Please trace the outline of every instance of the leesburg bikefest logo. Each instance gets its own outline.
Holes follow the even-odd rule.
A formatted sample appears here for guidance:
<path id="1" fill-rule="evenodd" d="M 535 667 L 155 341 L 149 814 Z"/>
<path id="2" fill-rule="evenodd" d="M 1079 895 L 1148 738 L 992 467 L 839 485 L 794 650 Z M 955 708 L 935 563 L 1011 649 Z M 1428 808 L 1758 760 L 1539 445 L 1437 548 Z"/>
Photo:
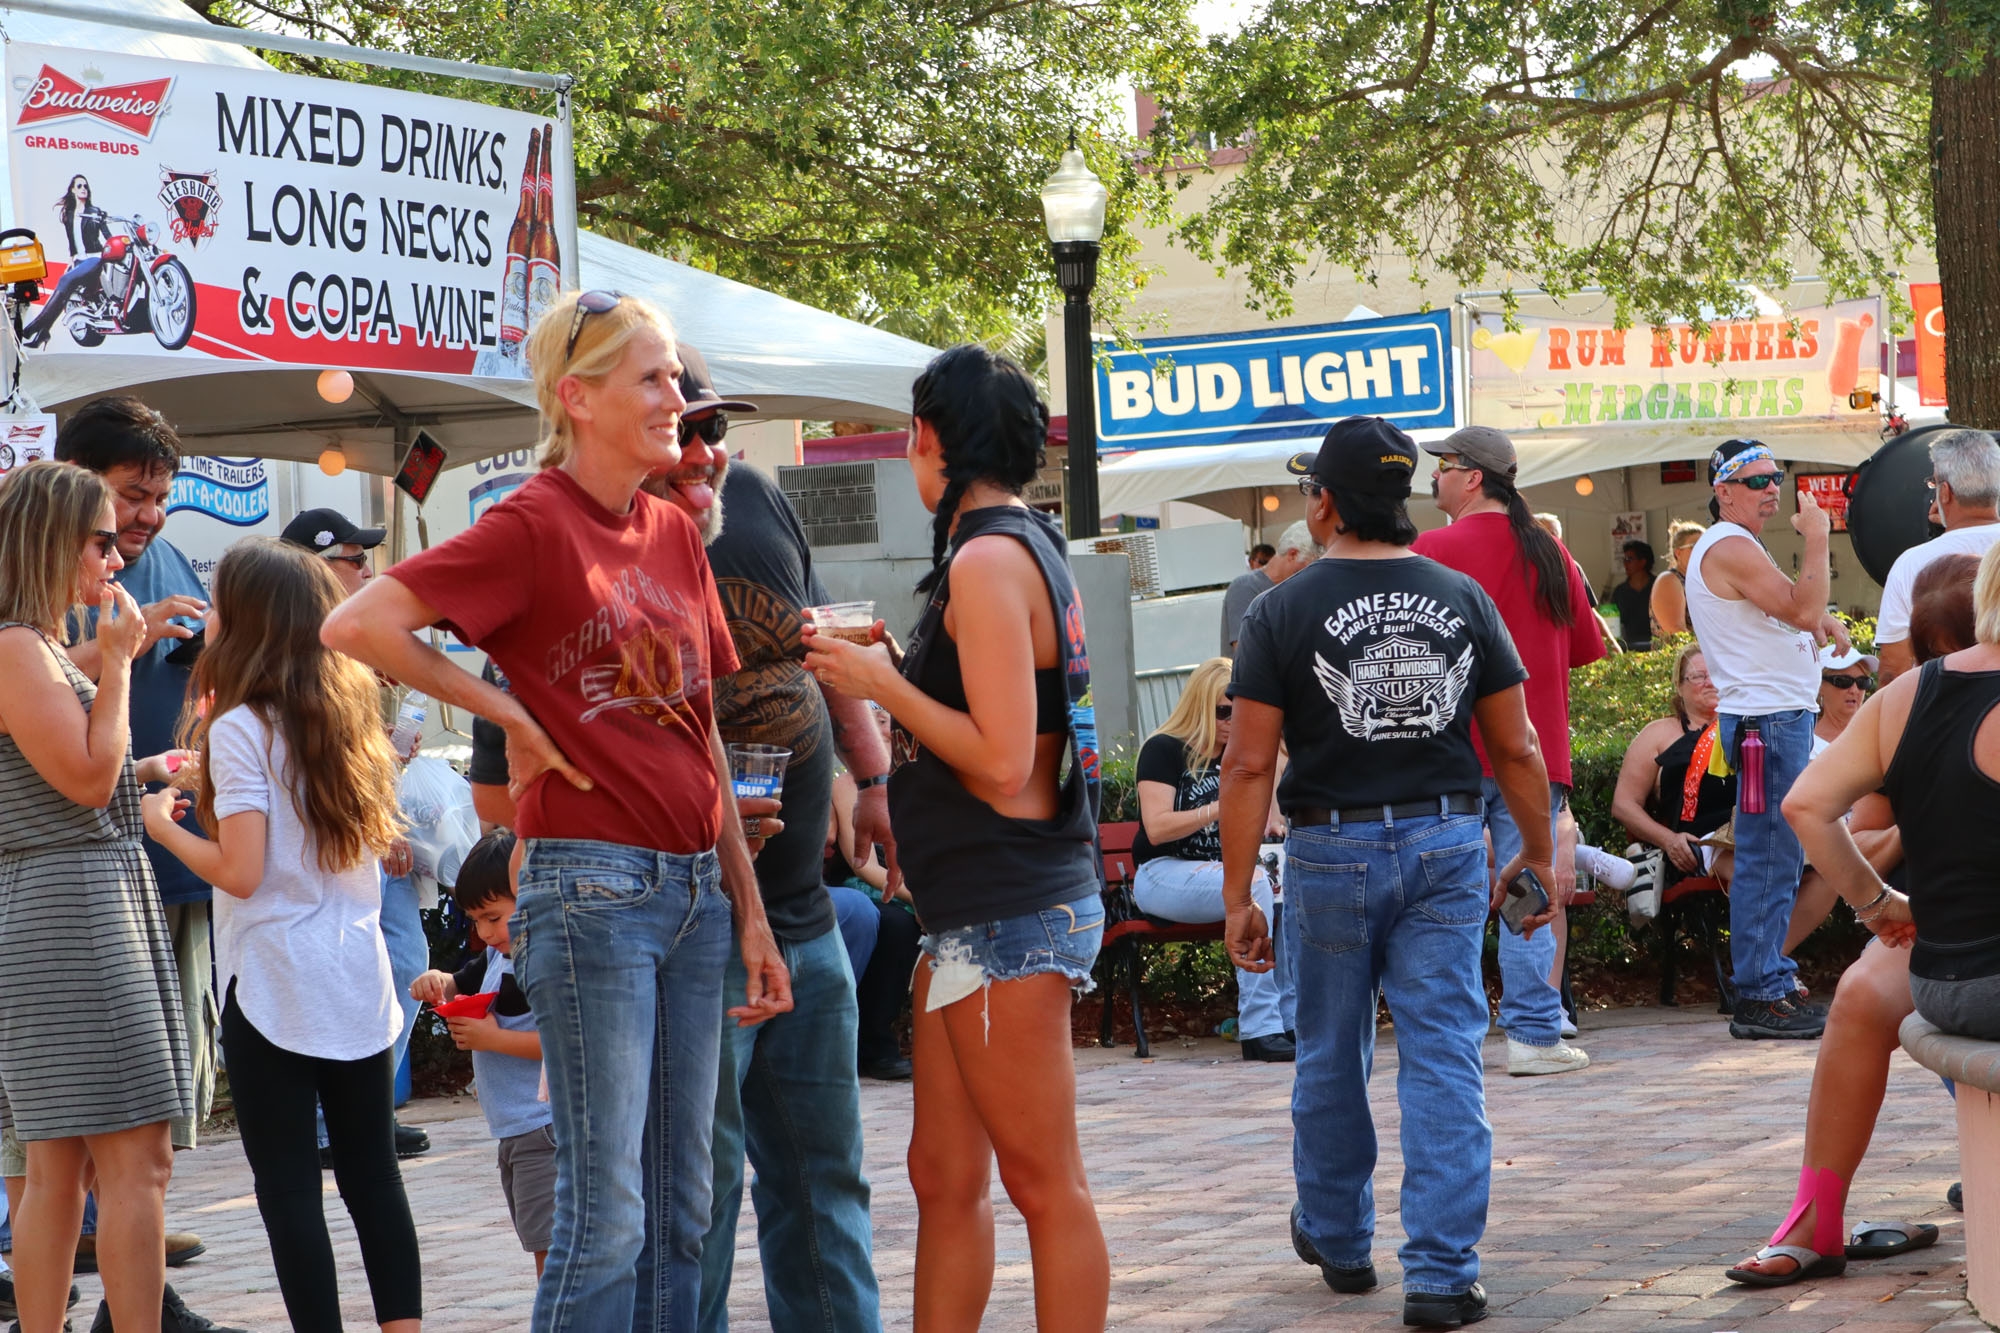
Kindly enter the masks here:
<path id="1" fill-rule="evenodd" d="M 15 121 L 17 127 L 72 118 L 94 118 L 149 140 L 164 109 L 174 80 L 171 76 L 115 85 L 92 86 L 44 64 L 23 99 Z M 93 84 L 103 76 L 88 67 L 83 73 Z"/>
<path id="2" fill-rule="evenodd" d="M 218 171 L 200 173 L 180 172 L 162 167 L 162 188 L 158 197 L 169 213 L 173 238 L 192 247 L 202 239 L 212 237 L 216 228 L 215 216 L 224 202 L 218 188 Z"/>

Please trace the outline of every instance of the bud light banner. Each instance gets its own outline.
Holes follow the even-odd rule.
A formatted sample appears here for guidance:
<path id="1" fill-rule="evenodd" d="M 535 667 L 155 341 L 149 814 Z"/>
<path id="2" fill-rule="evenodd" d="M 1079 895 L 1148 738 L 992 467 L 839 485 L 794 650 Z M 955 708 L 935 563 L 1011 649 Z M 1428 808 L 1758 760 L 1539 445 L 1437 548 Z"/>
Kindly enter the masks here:
<path id="1" fill-rule="evenodd" d="M 1300 439 L 1319 434 L 1330 421 L 1353 415 L 1380 416 L 1406 429 L 1453 426 L 1455 406 L 1448 312 L 1149 341 L 1138 351 L 1118 350 L 1098 362 L 1096 377 L 1100 451 Z"/>
<path id="2" fill-rule="evenodd" d="M 1513 432 L 1549 429 L 1668 427 L 1709 436 L 1789 424 L 1825 429 L 1878 430 L 1883 321 L 1880 299 L 1867 298 L 1746 319 L 1716 320 L 1703 333 L 1688 325 L 1618 328 L 1608 322 L 1520 315 L 1510 330 L 1499 313 L 1475 313 L 1470 328 L 1470 416 L 1473 423 Z"/>
<path id="3" fill-rule="evenodd" d="M 572 181 L 555 178 L 554 121 L 496 107 L 365 85 L 111 53 L 11 43 L 6 53 L 11 222 L 35 230 L 49 259 L 49 278 L 24 330 L 26 355 L 135 354 L 508 378 L 526 377 L 518 351 L 526 331 L 559 291 L 574 204 Z"/>

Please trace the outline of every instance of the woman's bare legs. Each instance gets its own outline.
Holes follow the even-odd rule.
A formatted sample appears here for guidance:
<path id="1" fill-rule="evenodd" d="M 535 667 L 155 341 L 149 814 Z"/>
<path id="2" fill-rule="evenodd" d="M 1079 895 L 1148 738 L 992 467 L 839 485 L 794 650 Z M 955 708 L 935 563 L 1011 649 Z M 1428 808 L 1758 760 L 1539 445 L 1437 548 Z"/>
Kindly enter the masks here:
<path id="1" fill-rule="evenodd" d="M 1808 1110 L 1802 1167 L 1830 1171 L 1842 1181 L 1851 1182 L 1867 1150 L 1884 1097 L 1891 1055 L 1899 1044 L 1899 1025 L 1913 1010 L 1909 986 L 1909 950 L 1872 942 L 1840 978 L 1817 1057 Z M 1809 1246 L 1818 1210 L 1809 1204 L 1779 1240 L 1782 1244 Z M 1751 1259 L 1738 1267 L 1783 1276 L 1798 1267 L 1788 1258 L 1776 1257 L 1761 1263 Z"/>
<path id="2" fill-rule="evenodd" d="M 1077 1142 L 1069 980 L 1053 973 L 993 984 L 934 1013 L 925 1013 L 931 970 L 919 964 L 916 980 L 916 1119 L 908 1165 L 919 1208 L 915 1322 L 918 1333 L 970 1333 L 978 1328 L 991 1288 L 994 1259 L 991 1164 L 997 1155 L 1003 1185 L 1027 1225 L 1034 1271 L 1037 1328 L 1043 1333 L 1102 1333 L 1108 1315 L 1109 1263 Z"/>
<path id="3" fill-rule="evenodd" d="M 1833 884 L 1817 871 L 1809 869 L 1802 879 L 1789 922 L 1783 951 L 1788 955 L 1814 931 L 1829 915 L 1836 900 L 1836 893 Z"/>
<path id="4" fill-rule="evenodd" d="M 86 1141 L 97 1172 L 96 1189 L 99 1207 L 98 1260 L 113 1325 L 121 1333 L 159 1333 L 164 1282 L 164 1202 L 173 1164 L 168 1124 L 162 1122 L 116 1133 L 92 1136 Z"/>
<path id="5" fill-rule="evenodd" d="M 25 1187 L 9 1190 L 14 1246 L 12 1261 L 19 1318 L 23 1333 L 57 1333 L 63 1324 L 84 1208 L 84 1174 L 89 1155 L 83 1139 L 71 1138 L 24 1143 L 28 1165 Z M 157 1326 L 159 1300 L 156 1295 L 154 1315 Z"/>

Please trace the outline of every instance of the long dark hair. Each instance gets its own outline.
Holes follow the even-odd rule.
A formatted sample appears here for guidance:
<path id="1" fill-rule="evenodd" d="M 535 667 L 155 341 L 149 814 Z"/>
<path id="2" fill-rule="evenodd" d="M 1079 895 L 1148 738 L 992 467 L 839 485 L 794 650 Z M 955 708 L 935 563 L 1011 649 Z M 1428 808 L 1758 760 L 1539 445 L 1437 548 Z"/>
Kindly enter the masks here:
<path id="1" fill-rule="evenodd" d="M 382 730 L 375 680 L 366 667 L 320 644 L 320 625 L 344 593 L 323 559 L 276 539 L 260 538 L 237 543 L 218 562 L 212 579 L 217 621 L 194 668 L 190 700 L 210 696 L 206 711 L 192 710 L 182 719 L 183 744 L 206 755 L 209 724 L 240 704 L 251 708 L 285 741 L 288 752 L 284 781 L 295 809 L 316 840 L 320 868 L 332 874 L 387 850 L 401 832 L 394 755 Z M 196 796 L 196 814 L 212 837 L 218 831 L 212 770 L 205 762 Z"/>
<path id="2" fill-rule="evenodd" d="M 1524 560 L 1533 569 L 1536 582 L 1536 598 L 1545 617 L 1559 626 L 1570 627 L 1575 620 L 1569 587 L 1569 558 L 1560 543 L 1536 521 L 1532 512 L 1512 482 L 1489 470 L 1482 470 L 1481 490 L 1486 497 L 1506 504 L 1509 527 Z"/>
<path id="3" fill-rule="evenodd" d="M 946 483 L 933 521 L 933 567 L 917 585 L 918 592 L 930 592 L 942 577 L 954 517 L 968 487 L 985 480 L 1018 495 L 1043 467 L 1050 414 L 1026 372 L 1015 361 L 974 344 L 960 344 L 944 350 L 928 364 L 914 382 L 912 416 L 935 430 L 942 450 Z"/>
<path id="4" fill-rule="evenodd" d="M 83 173 L 76 173 L 70 180 L 63 195 L 55 206 L 67 230 L 73 224 L 77 209 L 77 205 L 74 194 L 76 184 L 81 181 L 87 189 L 91 189 L 88 179 Z M 94 189 L 92 189 L 92 202 L 94 203 Z"/>

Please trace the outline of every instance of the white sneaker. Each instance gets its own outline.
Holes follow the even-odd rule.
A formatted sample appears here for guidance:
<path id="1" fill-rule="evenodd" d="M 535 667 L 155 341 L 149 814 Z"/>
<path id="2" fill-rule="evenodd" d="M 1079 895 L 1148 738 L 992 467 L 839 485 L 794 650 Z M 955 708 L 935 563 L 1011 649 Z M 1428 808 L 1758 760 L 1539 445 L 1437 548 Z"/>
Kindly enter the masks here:
<path id="1" fill-rule="evenodd" d="M 1637 877 L 1637 867 L 1629 860 L 1611 854 L 1598 847 L 1580 844 L 1575 849 L 1576 866 L 1591 875 L 1594 880 L 1622 892 L 1630 888 Z"/>
<path id="2" fill-rule="evenodd" d="M 1557 1044 L 1547 1047 L 1532 1046 L 1509 1037 L 1508 1042 L 1508 1074 L 1514 1077 L 1559 1074 L 1583 1069 L 1589 1065 L 1590 1059 L 1584 1051 L 1559 1040 Z"/>

